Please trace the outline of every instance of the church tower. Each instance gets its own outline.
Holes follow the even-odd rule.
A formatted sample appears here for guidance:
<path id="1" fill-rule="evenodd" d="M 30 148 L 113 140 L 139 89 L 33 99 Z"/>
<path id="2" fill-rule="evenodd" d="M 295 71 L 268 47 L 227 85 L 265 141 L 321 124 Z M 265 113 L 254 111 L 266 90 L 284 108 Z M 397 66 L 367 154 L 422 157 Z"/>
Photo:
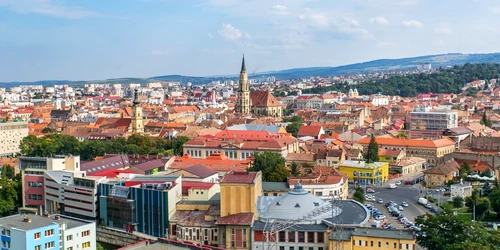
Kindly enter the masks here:
<path id="1" fill-rule="evenodd" d="M 246 71 L 245 61 L 243 56 L 241 69 L 239 83 L 239 87 L 237 99 L 237 105 L 236 105 L 238 114 L 239 113 L 246 114 L 250 113 L 250 93 L 248 81 L 248 75 Z"/>
<path id="2" fill-rule="evenodd" d="M 131 132 L 136 133 L 143 133 L 144 131 L 143 116 L 142 108 L 138 97 L 138 89 L 134 89 L 134 96 L 132 110 L 131 122 L 132 130 Z"/>

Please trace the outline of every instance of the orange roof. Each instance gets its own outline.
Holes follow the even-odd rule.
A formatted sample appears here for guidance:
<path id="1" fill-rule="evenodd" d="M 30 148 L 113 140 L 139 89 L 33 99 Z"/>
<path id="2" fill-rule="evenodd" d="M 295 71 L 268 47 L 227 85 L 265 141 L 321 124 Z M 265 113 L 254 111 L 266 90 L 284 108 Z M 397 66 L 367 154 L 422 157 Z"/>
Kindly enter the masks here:
<path id="1" fill-rule="evenodd" d="M 383 145 L 386 146 L 414 147 L 427 148 L 436 148 L 455 145 L 455 142 L 447 138 L 439 139 L 435 140 L 427 139 L 422 140 L 412 139 L 390 138 L 386 138 L 376 137 L 376 141 L 379 146 Z M 357 142 L 361 144 L 368 145 L 370 141 L 371 137 L 365 137 Z"/>
<path id="2" fill-rule="evenodd" d="M 211 169 L 217 172 L 226 172 L 230 171 L 245 172 L 250 165 L 252 159 L 240 160 L 231 160 L 223 154 L 219 153 L 214 153 L 205 159 L 192 158 L 188 153 L 181 157 L 175 157 L 173 161 L 168 168 L 173 169 L 184 169 L 196 165 L 202 165 Z"/>

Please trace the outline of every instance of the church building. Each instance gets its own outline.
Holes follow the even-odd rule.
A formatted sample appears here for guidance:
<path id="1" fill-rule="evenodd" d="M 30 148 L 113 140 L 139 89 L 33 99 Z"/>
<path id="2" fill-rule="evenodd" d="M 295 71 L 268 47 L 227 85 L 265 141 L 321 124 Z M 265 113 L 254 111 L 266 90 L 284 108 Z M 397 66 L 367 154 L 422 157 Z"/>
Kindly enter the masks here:
<path id="1" fill-rule="evenodd" d="M 132 110 L 131 119 L 131 123 L 130 127 L 131 131 L 129 132 L 138 133 L 144 133 L 144 129 L 143 114 L 142 107 L 140 103 L 140 101 L 138 97 L 138 89 L 135 89 Z"/>
<path id="2" fill-rule="evenodd" d="M 282 104 L 268 91 L 250 91 L 249 86 L 248 79 L 248 75 L 246 71 L 246 67 L 244 57 L 243 57 L 241 69 L 240 74 L 239 85 L 239 89 L 237 93 L 237 97 L 236 112 L 243 114 L 247 114 L 252 113 L 257 115 L 261 115 L 278 117 L 282 117 Z"/>

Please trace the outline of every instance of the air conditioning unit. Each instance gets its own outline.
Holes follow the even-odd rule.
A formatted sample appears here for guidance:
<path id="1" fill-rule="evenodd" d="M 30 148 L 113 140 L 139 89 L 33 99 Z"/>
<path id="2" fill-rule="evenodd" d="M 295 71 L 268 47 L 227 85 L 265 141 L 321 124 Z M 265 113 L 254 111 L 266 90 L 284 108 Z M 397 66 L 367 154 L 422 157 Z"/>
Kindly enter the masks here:
<path id="1" fill-rule="evenodd" d="M 208 236 L 204 236 L 204 240 L 207 241 L 208 240 Z"/>

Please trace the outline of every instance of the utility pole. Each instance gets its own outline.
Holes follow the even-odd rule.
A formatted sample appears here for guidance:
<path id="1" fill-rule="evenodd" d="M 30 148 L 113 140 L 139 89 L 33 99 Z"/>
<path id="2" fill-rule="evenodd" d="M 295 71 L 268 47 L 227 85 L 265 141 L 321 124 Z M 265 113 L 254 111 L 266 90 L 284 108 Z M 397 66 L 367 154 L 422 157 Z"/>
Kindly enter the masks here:
<path id="1" fill-rule="evenodd" d="M 475 223 L 475 206 L 477 205 L 474 205 L 473 208 L 473 220 Z"/>

